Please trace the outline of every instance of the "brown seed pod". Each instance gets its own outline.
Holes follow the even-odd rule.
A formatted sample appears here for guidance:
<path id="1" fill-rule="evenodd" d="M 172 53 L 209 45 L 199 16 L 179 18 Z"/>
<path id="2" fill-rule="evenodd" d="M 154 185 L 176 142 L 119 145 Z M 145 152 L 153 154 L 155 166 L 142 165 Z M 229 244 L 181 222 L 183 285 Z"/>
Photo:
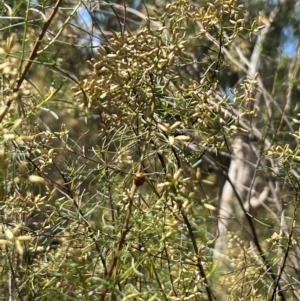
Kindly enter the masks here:
<path id="1" fill-rule="evenodd" d="M 136 186 L 140 186 L 144 184 L 145 180 L 145 176 L 144 173 L 140 172 L 136 173 L 136 174 L 134 178 L 134 183 Z"/>

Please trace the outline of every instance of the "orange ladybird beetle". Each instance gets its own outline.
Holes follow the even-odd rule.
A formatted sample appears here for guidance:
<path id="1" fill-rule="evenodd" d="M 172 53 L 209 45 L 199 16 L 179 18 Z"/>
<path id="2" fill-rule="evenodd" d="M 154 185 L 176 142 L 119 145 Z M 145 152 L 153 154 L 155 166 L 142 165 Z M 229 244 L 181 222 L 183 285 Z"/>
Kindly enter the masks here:
<path id="1" fill-rule="evenodd" d="M 136 174 L 134 178 L 134 183 L 136 186 L 140 186 L 144 184 L 145 180 L 145 176 L 144 173 L 140 172 L 136 173 Z"/>

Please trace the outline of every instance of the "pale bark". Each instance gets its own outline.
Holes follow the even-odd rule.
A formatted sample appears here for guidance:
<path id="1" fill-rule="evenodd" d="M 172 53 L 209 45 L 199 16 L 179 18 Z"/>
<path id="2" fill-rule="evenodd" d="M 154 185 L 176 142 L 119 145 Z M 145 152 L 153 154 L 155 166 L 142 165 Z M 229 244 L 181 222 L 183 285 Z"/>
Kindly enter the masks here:
<path id="1" fill-rule="evenodd" d="M 243 214 L 239 206 L 236 193 L 242 200 L 245 199 L 247 191 L 244 188 L 249 186 L 253 176 L 254 170 L 252 162 L 255 162 L 255 156 L 245 138 L 243 137 L 236 137 L 232 143 L 232 158 L 228 174 L 230 181 L 226 181 L 222 191 L 220 208 L 219 211 L 219 218 L 218 231 L 219 237 L 216 242 L 215 248 L 218 252 L 227 246 L 227 238 L 228 222 L 233 219 L 238 219 L 243 217 Z M 235 192 L 233 189 L 232 184 L 235 188 Z"/>

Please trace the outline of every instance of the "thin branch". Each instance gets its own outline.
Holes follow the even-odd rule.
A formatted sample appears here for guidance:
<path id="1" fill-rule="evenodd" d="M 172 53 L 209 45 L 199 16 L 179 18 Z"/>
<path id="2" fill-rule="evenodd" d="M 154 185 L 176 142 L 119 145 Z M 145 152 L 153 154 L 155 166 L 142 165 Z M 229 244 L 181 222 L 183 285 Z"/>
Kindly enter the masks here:
<path id="1" fill-rule="evenodd" d="M 56 14 L 63 0 L 57 0 L 57 1 L 53 10 L 48 20 L 45 22 L 43 27 L 38 37 L 32 50 L 27 63 L 20 77 L 17 81 L 15 86 L 13 90 L 13 92 L 17 92 L 22 84 L 32 64 L 36 58 L 38 54 L 38 50 L 43 38 L 46 33 Z M 12 96 L 7 102 L 5 107 L 0 117 L 0 124 L 9 110 L 14 99 Z"/>
<path id="2" fill-rule="evenodd" d="M 274 283 L 274 287 L 270 301 L 272 301 L 276 300 L 276 296 L 277 294 L 281 296 L 282 292 L 280 286 L 280 281 L 282 277 L 286 264 L 290 249 L 292 244 L 293 234 L 296 224 L 296 220 L 298 204 L 299 200 L 298 199 L 298 187 L 294 187 L 295 191 L 295 201 L 296 203 L 294 207 L 293 218 L 291 229 L 289 233 L 286 250 L 282 259 L 279 269 L 277 277 Z"/>
<path id="3" fill-rule="evenodd" d="M 134 181 L 128 198 L 129 202 L 125 219 L 122 229 L 122 232 L 117 248 L 114 253 L 112 261 L 106 275 L 106 280 L 109 280 L 112 276 L 116 267 L 119 258 L 119 254 L 122 249 L 126 239 L 128 233 L 130 229 L 130 221 L 132 212 L 134 197 L 138 187 Z M 109 286 L 105 285 L 102 290 L 101 296 L 99 300 L 104 301 L 108 292 Z M 142 164 L 141 162 L 138 169 L 138 173 L 142 171 Z"/>

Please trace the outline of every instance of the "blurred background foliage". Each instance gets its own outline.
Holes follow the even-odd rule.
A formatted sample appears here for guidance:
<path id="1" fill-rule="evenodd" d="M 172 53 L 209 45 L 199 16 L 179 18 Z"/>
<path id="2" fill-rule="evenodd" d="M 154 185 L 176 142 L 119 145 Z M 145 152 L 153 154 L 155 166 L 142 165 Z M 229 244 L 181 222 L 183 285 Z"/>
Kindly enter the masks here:
<path id="1" fill-rule="evenodd" d="M 294 0 L 270 1 L 172 1 L 13 1 L 0 2 L 0 71 L 1 75 L 0 140 L 1 279 L 0 284 L 1 300 L 263 300 L 300 300 L 299 289 L 298 203 L 299 155 L 298 103 L 299 91 L 299 2 Z M 235 201 L 225 204 L 230 206 L 230 217 L 222 215 L 227 183 L 232 187 Z M 230 169 L 238 158 L 244 163 L 237 165 L 236 179 L 231 178 Z M 221 223 L 226 221 L 226 231 L 221 230 Z M 240 146 L 240 158 L 235 150 Z"/>

